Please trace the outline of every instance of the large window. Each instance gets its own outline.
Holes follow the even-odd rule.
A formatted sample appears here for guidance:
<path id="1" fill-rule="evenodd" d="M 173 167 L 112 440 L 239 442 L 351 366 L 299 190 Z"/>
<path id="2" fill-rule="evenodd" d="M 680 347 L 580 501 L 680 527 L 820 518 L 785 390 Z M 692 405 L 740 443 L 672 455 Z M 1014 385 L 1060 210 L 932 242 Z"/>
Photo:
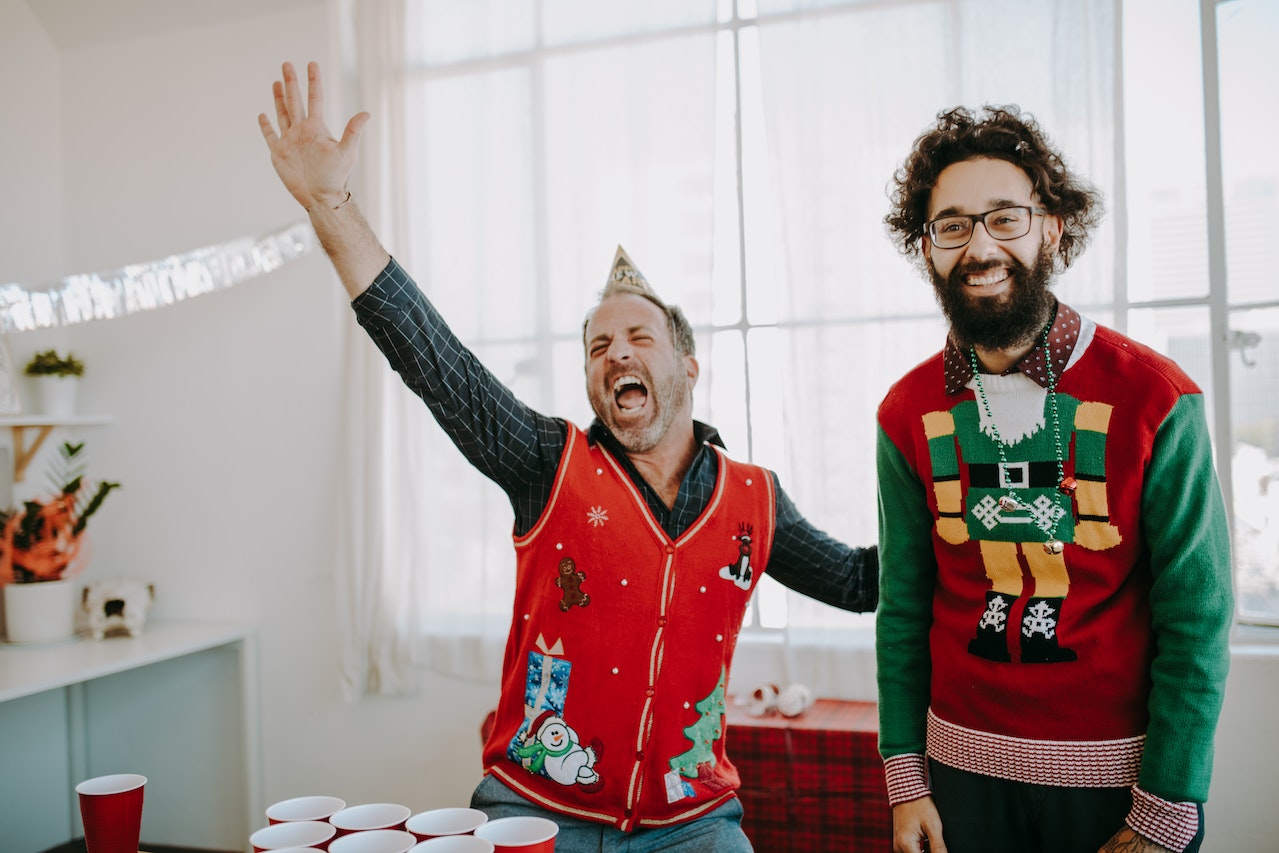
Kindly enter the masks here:
<path id="1" fill-rule="evenodd" d="M 526 403 L 584 425 L 591 419 L 582 379 L 581 319 L 602 286 L 616 245 L 621 243 L 660 293 L 686 310 L 698 333 L 702 374 L 695 396 L 696 417 L 717 425 L 733 453 L 776 470 L 786 491 L 813 522 L 852 544 L 875 540 L 874 410 L 890 383 L 941 345 L 945 329 L 925 279 L 894 251 L 882 228 L 888 180 L 917 135 L 941 109 L 957 104 L 1014 103 L 1034 114 L 1068 158 L 1106 196 L 1108 215 L 1092 246 L 1055 288 L 1063 300 L 1177 358 L 1206 391 L 1235 514 L 1241 602 L 1255 619 L 1279 616 L 1279 484 L 1272 484 L 1279 455 L 1279 304 L 1264 229 L 1279 216 L 1275 158 L 1266 150 L 1276 135 L 1276 4 L 1262 0 L 1171 0 L 615 0 L 407 0 L 403 65 L 396 70 L 402 110 L 402 236 L 393 248 L 465 341 Z M 511 591 L 510 510 L 502 493 L 471 470 L 417 406 L 404 408 L 420 440 L 403 461 L 426 486 L 412 558 L 420 573 L 415 598 L 440 634 L 505 633 Z M 788 594 L 765 579 L 751 613 L 752 630 L 868 628 L 868 621 Z M 1221 85 L 1204 89 L 1200 58 L 1206 45 Z"/>
<path id="2" fill-rule="evenodd" d="M 1128 216 L 1128 289 L 1115 291 L 1115 320 L 1134 336 L 1177 359 L 1206 391 L 1220 476 L 1232 514 L 1239 617 L 1241 621 L 1279 623 L 1279 286 L 1266 233 L 1268 223 L 1279 221 L 1279 167 L 1271 150 L 1279 129 L 1279 68 L 1273 47 L 1279 37 L 1279 4 L 1262 0 L 1127 0 L 1124 20 L 1125 146 Z"/>

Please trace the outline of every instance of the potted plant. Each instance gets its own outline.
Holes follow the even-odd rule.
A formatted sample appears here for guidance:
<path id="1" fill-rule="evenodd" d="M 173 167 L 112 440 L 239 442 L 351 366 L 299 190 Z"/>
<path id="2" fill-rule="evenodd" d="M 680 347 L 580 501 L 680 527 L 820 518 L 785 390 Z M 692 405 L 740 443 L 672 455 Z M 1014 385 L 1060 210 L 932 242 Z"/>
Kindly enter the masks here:
<path id="1" fill-rule="evenodd" d="M 8 641 L 21 643 L 46 642 L 71 636 L 74 632 L 74 594 L 70 578 L 84 569 L 88 561 L 85 534 L 88 521 L 101 507 L 108 494 L 121 484 L 105 481 L 92 486 L 85 478 L 84 444 L 64 442 L 49 473 L 53 494 L 46 498 L 24 501 L 22 508 L 0 513 L 0 586 L 4 586 L 4 605 Z"/>
<path id="2" fill-rule="evenodd" d="M 66 417 L 74 414 L 76 389 L 79 378 L 84 375 L 85 365 L 72 353 L 68 352 L 66 356 L 61 356 L 55 348 L 35 353 L 25 366 L 24 373 L 36 379 L 43 413 L 56 417 Z"/>
<path id="3" fill-rule="evenodd" d="M 60 355 L 55 348 L 44 351 L 35 353 L 25 367 L 25 374 L 33 376 L 55 376 L 60 377 L 71 376 L 78 377 L 84 374 L 84 364 L 72 353 L 68 353 L 65 357 Z"/>

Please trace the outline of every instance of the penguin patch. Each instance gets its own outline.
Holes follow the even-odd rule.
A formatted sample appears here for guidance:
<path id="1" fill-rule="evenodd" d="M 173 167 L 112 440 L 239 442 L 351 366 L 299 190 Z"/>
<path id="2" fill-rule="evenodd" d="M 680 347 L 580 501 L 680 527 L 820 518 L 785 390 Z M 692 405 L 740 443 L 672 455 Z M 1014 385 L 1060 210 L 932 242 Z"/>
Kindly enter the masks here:
<path id="1" fill-rule="evenodd" d="M 742 590 L 750 590 L 753 577 L 753 570 L 750 565 L 751 546 L 753 527 L 743 522 L 739 527 L 739 532 L 734 538 L 738 543 L 738 554 L 734 562 L 721 568 L 718 575 L 723 579 L 729 580 Z"/>

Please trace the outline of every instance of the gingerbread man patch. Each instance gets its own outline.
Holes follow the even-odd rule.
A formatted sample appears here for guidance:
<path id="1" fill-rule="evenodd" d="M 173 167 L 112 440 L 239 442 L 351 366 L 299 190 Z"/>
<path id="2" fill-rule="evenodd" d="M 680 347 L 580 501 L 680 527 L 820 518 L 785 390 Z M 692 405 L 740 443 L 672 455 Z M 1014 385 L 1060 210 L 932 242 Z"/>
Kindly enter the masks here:
<path id="1" fill-rule="evenodd" d="M 573 559 L 565 557 L 560 561 L 556 580 L 556 584 L 563 592 L 559 606 L 562 611 L 566 612 L 574 605 L 584 607 L 588 605 L 590 600 L 590 595 L 582 591 L 581 586 L 586 577 L 585 573 L 577 570 Z"/>

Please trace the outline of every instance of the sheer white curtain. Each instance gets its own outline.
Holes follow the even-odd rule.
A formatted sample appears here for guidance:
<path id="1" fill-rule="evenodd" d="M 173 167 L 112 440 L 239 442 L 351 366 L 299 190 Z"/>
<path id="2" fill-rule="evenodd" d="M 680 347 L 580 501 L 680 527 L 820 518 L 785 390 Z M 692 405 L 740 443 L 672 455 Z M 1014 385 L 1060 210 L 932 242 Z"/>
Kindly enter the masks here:
<path id="1" fill-rule="evenodd" d="M 697 330 L 702 374 L 695 397 L 696 416 L 719 427 L 731 452 L 779 471 L 785 489 L 812 520 L 846 542 L 875 541 L 874 408 L 890 381 L 939 346 L 943 331 L 928 287 L 890 245 L 882 229 L 887 180 L 917 134 L 940 109 L 957 103 L 1016 102 L 1037 115 L 1079 168 L 1109 193 L 1114 176 L 1115 0 L 906 0 L 890 3 L 716 0 L 370 0 L 353 19 L 355 104 L 375 113 L 362 144 L 361 196 L 387 246 L 490 369 L 531 406 L 584 424 L 591 418 L 582 382 L 581 319 L 603 284 L 615 246 L 621 243 L 661 294 L 684 308 Z M 512 596 L 511 509 L 502 491 L 472 470 L 362 337 L 351 346 L 349 537 L 339 581 L 345 594 L 348 692 L 410 690 L 412 661 L 459 675 L 497 679 Z M 812 653 L 866 633 L 867 622 L 765 586 L 750 617 L 752 630 L 776 631 L 796 649 L 785 677 L 834 696 L 854 665 L 847 656 Z M 1101 238 L 1071 278 L 1110 288 L 1109 238 Z"/>
<path id="2" fill-rule="evenodd" d="M 432 301 L 493 372 L 529 404 L 585 425 L 590 416 L 583 383 L 580 323 L 606 278 L 616 245 L 622 244 L 666 297 L 707 314 L 703 283 L 711 276 L 716 151 L 715 100 L 715 2 L 593 3 L 417 0 L 362 3 L 353 23 L 357 106 L 375 112 L 362 144 L 361 178 L 376 184 L 363 192 L 378 200 L 376 228 Z M 501 491 L 472 469 L 382 362 L 358 341 L 352 347 L 349 543 L 339 583 L 347 602 L 345 679 L 351 696 L 365 689 L 391 693 L 412 689 L 411 661 L 457 675 L 497 680 L 512 597 L 511 507 Z"/>
<path id="3" fill-rule="evenodd" d="M 338 536 L 337 582 L 342 650 L 342 688 L 349 700 L 369 691 L 392 694 L 412 691 L 411 648 L 418 624 L 416 608 L 401 606 L 413 596 L 415 575 L 398 568 L 412 562 L 412 542 L 399 534 L 412 520 L 419 494 L 400 474 L 399 461 L 413 448 L 411 419 L 415 408 L 372 343 L 352 322 L 346 337 L 345 414 L 345 448 Z M 331 8 L 346 38 L 343 73 L 326 75 L 329 98 L 327 118 L 333 132 L 339 134 L 348 116 L 365 108 L 374 116 L 363 132 L 360 157 L 352 182 L 365 216 L 387 244 L 394 247 L 402 231 L 404 196 L 395 176 L 403 166 L 403 130 L 397 95 L 403 54 L 403 5 L 401 0 L 371 0 L 359 3 L 337 0 Z"/>

